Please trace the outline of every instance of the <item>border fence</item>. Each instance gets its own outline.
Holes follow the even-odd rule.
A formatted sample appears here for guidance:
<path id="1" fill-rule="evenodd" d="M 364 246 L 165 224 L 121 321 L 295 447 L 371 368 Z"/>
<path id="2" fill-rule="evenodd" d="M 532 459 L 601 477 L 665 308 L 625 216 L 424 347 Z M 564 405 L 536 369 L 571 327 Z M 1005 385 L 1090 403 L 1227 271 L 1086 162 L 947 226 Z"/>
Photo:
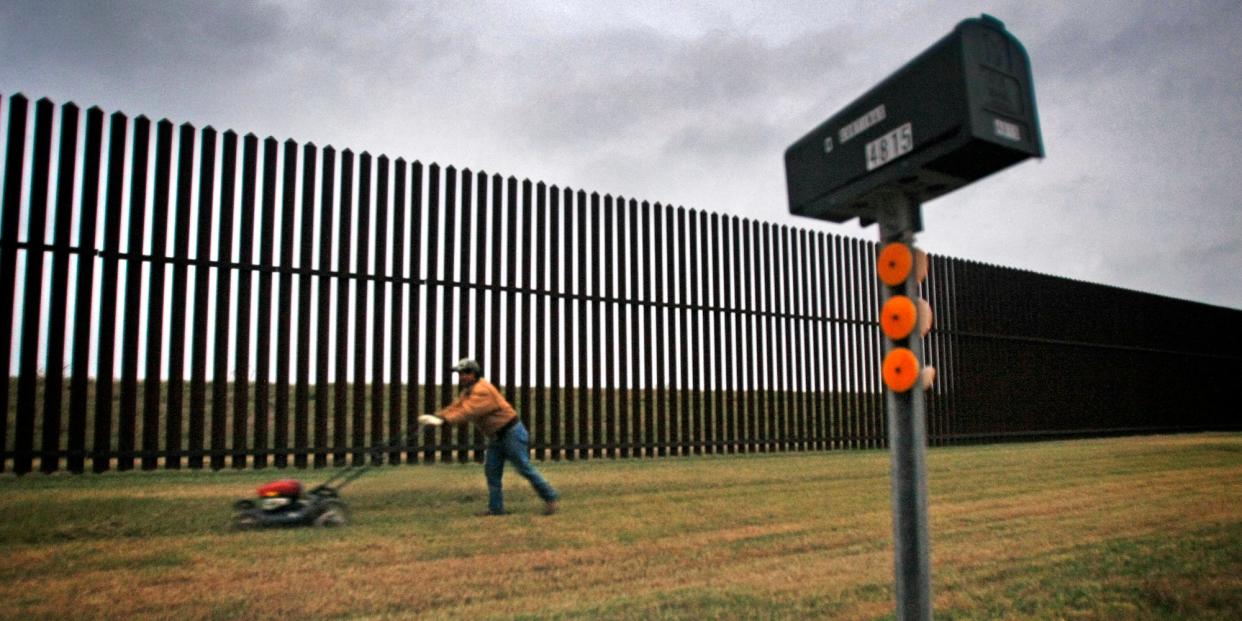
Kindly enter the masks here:
<path id="1" fill-rule="evenodd" d="M 460 356 L 476 357 L 530 427 L 534 457 L 554 460 L 884 447 L 874 243 L 811 230 L 430 164 L 150 119 L 0 95 L 3 185 L 0 256 L 0 339 L 11 344 L 0 374 L 0 471 L 92 471 L 168 468 L 320 467 L 377 458 L 369 449 L 383 445 L 393 463 L 479 460 L 485 440 L 471 429 L 417 429 L 415 419 L 452 399 L 450 365 Z M 1242 373 L 1242 312 L 933 255 L 924 292 L 937 316 L 924 351 L 939 373 L 929 398 L 929 434 L 932 444 L 1240 428 L 1236 392 Z"/>

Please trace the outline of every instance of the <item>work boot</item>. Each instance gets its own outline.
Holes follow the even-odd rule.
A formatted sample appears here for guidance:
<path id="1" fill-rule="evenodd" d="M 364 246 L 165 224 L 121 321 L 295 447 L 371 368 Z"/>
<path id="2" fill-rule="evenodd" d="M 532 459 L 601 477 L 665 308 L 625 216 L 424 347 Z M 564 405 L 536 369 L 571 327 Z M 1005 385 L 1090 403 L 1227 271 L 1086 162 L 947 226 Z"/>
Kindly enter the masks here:
<path id="1" fill-rule="evenodd" d="M 557 500 L 552 500 L 546 502 L 543 512 L 544 515 L 551 515 L 555 514 L 558 510 L 559 504 Z"/>

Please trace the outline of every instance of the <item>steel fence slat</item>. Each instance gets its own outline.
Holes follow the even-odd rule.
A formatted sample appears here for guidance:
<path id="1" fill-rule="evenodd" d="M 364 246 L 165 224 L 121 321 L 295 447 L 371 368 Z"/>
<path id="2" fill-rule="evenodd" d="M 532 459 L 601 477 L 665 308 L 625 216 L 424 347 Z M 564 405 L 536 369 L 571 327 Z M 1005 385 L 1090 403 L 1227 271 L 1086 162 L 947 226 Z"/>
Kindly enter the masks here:
<path id="1" fill-rule="evenodd" d="M 638 348 L 631 349 L 631 345 L 638 340 L 640 305 L 638 270 L 638 202 L 630 198 L 626 204 L 628 216 L 623 219 L 624 229 L 619 233 L 620 245 L 626 253 L 622 261 L 628 281 L 626 304 L 622 306 L 622 325 L 619 349 L 622 357 L 620 386 L 621 390 L 621 457 L 626 458 L 638 455 L 638 436 L 640 428 L 639 414 L 641 403 L 638 391 L 639 385 L 639 356 L 633 352 Z M 626 317 L 626 305 L 629 312 Z"/>
<path id="2" fill-rule="evenodd" d="M 389 442 L 403 446 L 408 445 L 408 431 L 415 427 L 416 422 L 408 418 L 409 411 L 403 405 L 403 399 L 408 397 L 407 390 L 414 388 L 405 381 L 401 372 L 405 351 L 406 322 L 405 317 L 405 292 L 407 287 L 405 234 L 406 226 L 406 185 L 407 163 L 402 157 L 392 162 L 393 186 L 391 194 L 392 206 L 392 235 L 391 272 L 393 280 L 391 308 L 391 329 L 389 351 L 389 387 L 388 424 L 387 431 Z M 395 448 L 388 452 L 389 464 L 399 464 L 402 460 L 402 452 Z M 407 431 L 403 435 L 403 426 Z"/>
<path id="3" fill-rule="evenodd" d="M 852 447 L 858 449 L 866 447 L 866 417 L 869 412 L 869 405 L 866 393 L 866 375 L 870 361 L 866 348 L 866 331 L 864 325 L 865 319 L 862 312 L 865 285 L 862 275 L 863 270 L 862 241 L 852 237 L 849 241 L 849 255 L 850 259 L 849 278 L 850 282 L 849 315 L 851 322 L 852 352 L 854 357 L 852 385 L 852 394 L 854 406 L 851 414 L 852 430 Z"/>
<path id="4" fill-rule="evenodd" d="M 331 279 L 332 236 L 335 229 L 332 204 L 335 193 L 335 178 L 336 166 L 335 149 L 327 145 L 323 150 L 320 179 L 320 208 L 318 254 L 319 271 L 316 303 L 317 307 L 315 331 L 316 337 L 316 361 L 314 431 L 311 442 L 314 448 L 314 468 L 326 467 L 329 444 L 329 423 L 333 401 L 328 396 L 330 383 L 328 350 L 333 344 L 330 318 L 331 300 Z"/>
<path id="5" fill-rule="evenodd" d="M 341 152 L 339 191 L 337 195 L 338 212 L 337 227 L 337 281 L 335 325 L 335 374 L 333 408 L 333 466 L 345 466 L 347 462 L 349 406 L 349 361 L 348 352 L 350 345 L 349 306 L 351 283 L 349 272 L 352 244 L 355 237 L 351 232 L 355 223 L 353 212 L 353 181 L 354 153 L 348 148 Z"/>
<path id="6" fill-rule="evenodd" d="M 192 125 L 184 124 L 179 127 L 179 151 L 177 196 L 173 237 L 172 272 L 169 327 L 169 379 L 167 389 L 167 404 L 165 414 L 167 422 L 165 446 L 170 456 L 180 453 L 183 416 L 184 377 L 188 272 L 187 265 L 189 250 L 193 169 L 196 130 Z M 189 458 L 190 467 L 198 469 L 203 465 L 202 425 L 190 429 L 191 452 Z M 174 461 L 180 466 L 180 457 L 175 457 L 169 462 Z M 161 254 L 167 256 L 166 248 Z"/>
<path id="7" fill-rule="evenodd" d="M 419 350 L 420 337 L 427 334 L 421 327 L 423 322 L 420 313 L 420 284 L 425 282 L 422 278 L 422 236 L 423 208 L 424 204 L 422 196 L 423 180 L 423 164 L 415 160 L 410 169 L 410 277 L 411 281 L 410 304 L 410 330 L 407 372 L 408 399 L 407 404 L 407 441 L 410 445 L 406 458 L 407 462 L 417 462 L 418 446 L 424 441 L 424 437 L 417 433 L 416 417 L 426 409 L 431 402 L 424 397 L 421 410 L 418 404 Z"/>
<path id="8" fill-rule="evenodd" d="M 12 345 L 18 246 L 18 230 L 21 214 L 21 183 L 25 161 L 25 139 L 29 100 L 19 93 L 8 99 L 9 122 L 6 137 L 4 187 L 0 219 L 0 339 Z M 0 410 L 5 418 L 0 425 L 0 451 L 8 447 L 8 416 L 11 386 L 11 356 L 6 356 L 0 362 L 0 369 L 5 380 L 0 386 Z M 0 473 L 7 469 L 7 458 L 0 458 Z M 4 99 L 0 96 L 0 112 Z"/>
<path id="9" fill-rule="evenodd" d="M 165 322 L 164 311 L 167 264 L 167 236 L 170 218 L 169 213 L 172 165 L 173 124 L 166 118 L 157 123 L 156 138 L 155 177 L 151 219 L 151 259 L 148 271 L 146 370 L 144 375 L 142 425 L 142 469 L 149 470 L 158 468 L 159 430 L 162 416 L 161 405 L 162 384 L 160 375 L 161 371 Z M 178 174 L 183 173 L 186 166 L 185 153 L 193 153 L 184 149 L 179 159 Z M 181 200 L 183 185 L 189 186 L 179 178 L 176 200 Z"/>
<path id="10" fill-rule="evenodd" d="M 490 214 L 494 213 L 489 207 L 489 196 L 488 192 L 490 176 L 481 171 L 476 174 L 476 190 L 477 220 L 475 240 L 476 247 L 475 296 L 476 301 L 474 326 L 475 334 L 473 355 L 482 366 L 486 361 L 485 355 L 488 339 L 484 329 L 487 324 L 487 304 L 490 296 L 494 307 L 494 293 L 489 296 L 491 290 L 486 280 L 488 251 L 488 219 Z M 474 461 L 481 463 L 485 449 L 484 438 L 481 432 L 472 427 L 468 432 L 469 441 Z"/>
<path id="11" fill-rule="evenodd" d="M 605 387 L 603 382 L 602 363 L 603 336 L 601 323 L 603 261 L 599 253 L 602 249 L 601 238 L 601 195 L 592 192 L 590 200 L 590 244 L 593 269 L 588 273 L 591 281 L 590 294 L 591 324 L 590 353 L 592 380 L 590 384 L 590 457 L 597 459 L 602 456 L 603 440 L 602 434 L 604 421 L 602 407 L 602 394 Z"/>
<path id="12" fill-rule="evenodd" d="M 458 336 L 456 348 L 461 357 L 473 356 L 469 340 L 469 314 L 472 289 L 470 285 L 470 260 L 464 259 L 459 262 L 461 273 L 457 280 L 460 302 L 458 306 Z M 472 190 L 472 173 L 469 169 L 461 170 L 460 191 L 460 254 L 464 257 L 469 252 Z M 455 460 L 461 464 L 469 460 L 468 429 L 464 426 L 456 426 L 452 432 L 452 443 L 455 448 Z M 457 263 L 455 257 L 447 256 L 446 262 Z"/>
<path id="13" fill-rule="evenodd" d="M 502 244 L 505 234 L 505 219 L 504 198 L 505 180 L 500 174 L 492 174 L 490 191 L 492 222 L 490 227 L 489 240 L 491 259 L 490 282 L 490 311 L 489 350 L 490 362 L 483 371 L 490 376 L 492 381 L 498 389 L 501 385 L 502 357 L 502 303 L 504 299 L 504 256 Z M 476 448 L 481 452 L 485 451 L 484 440 L 480 434 L 476 439 Z"/>
<path id="14" fill-rule="evenodd" d="M 712 213 L 710 217 L 711 232 L 709 238 L 712 242 L 711 265 L 712 298 L 713 338 L 709 340 L 713 356 L 713 370 L 714 374 L 712 412 L 712 422 L 713 434 L 711 448 L 712 453 L 727 453 L 725 399 L 727 393 L 726 375 L 724 371 L 723 348 L 730 341 L 725 332 L 726 312 L 726 304 L 722 296 L 722 280 L 721 267 L 723 239 L 720 224 L 720 215 Z M 728 223 L 726 218 L 725 224 L 726 232 Z"/>
<path id="15" fill-rule="evenodd" d="M 92 107 L 87 111 L 83 159 L 83 177 L 78 226 L 79 248 L 90 252 L 78 252 L 77 259 L 75 305 L 73 324 L 72 374 L 68 414 L 67 463 L 70 472 L 77 474 L 85 472 L 87 415 L 91 348 L 91 314 L 88 309 L 94 306 L 95 258 L 102 149 L 103 114 L 99 107 Z"/>
<path id="16" fill-rule="evenodd" d="M 854 361 L 852 355 L 853 349 L 851 305 L 852 291 L 852 284 L 850 276 L 852 265 L 849 252 L 849 240 L 843 237 L 838 239 L 837 269 L 839 294 L 837 302 L 839 322 L 839 339 L 841 355 L 840 388 L 841 394 L 839 416 L 839 429 L 842 448 L 853 449 L 851 417 L 854 410 L 853 389 L 853 371 Z"/>
<path id="17" fill-rule="evenodd" d="M 654 299 L 651 268 L 653 263 L 657 263 L 658 259 L 651 254 L 652 242 L 652 207 L 646 200 L 640 203 L 641 227 L 642 299 L 644 303 L 642 315 L 643 321 L 643 358 L 641 368 L 641 384 L 644 390 L 643 407 L 643 444 L 642 457 L 654 457 L 656 442 L 655 385 L 656 356 L 660 353 L 654 348 L 653 338 L 656 313 L 660 311 Z"/>
<path id="18" fill-rule="evenodd" d="M 427 245 L 426 310 L 427 314 L 425 336 L 425 392 L 424 407 L 429 413 L 437 410 L 439 406 L 436 391 L 437 372 L 436 345 L 437 323 L 436 319 L 438 295 L 440 287 L 438 276 L 439 255 L 440 189 L 440 166 L 434 163 L 428 167 L 427 228 Z M 424 429 L 423 440 L 423 462 L 428 463 L 436 463 L 436 450 L 439 445 L 436 429 L 429 427 Z"/>
<path id="19" fill-rule="evenodd" d="M 865 241 L 858 239 L 851 239 L 851 254 L 853 265 L 850 271 L 852 279 L 853 293 L 851 300 L 854 332 L 855 374 L 854 394 L 856 406 L 854 424 L 854 448 L 868 448 L 868 429 L 871 410 L 870 396 L 867 390 L 867 384 L 872 360 L 868 343 L 865 311 L 867 282 L 865 276 Z"/>
<path id="20" fill-rule="evenodd" d="M 742 369 L 739 358 L 743 356 L 740 344 L 742 312 L 740 301 L 740 219 L 735 215 L 724 217 L 723 228 L 727 250 L 723 253 L 724 285 L 724 299 L 728 309 L 725 315 L 725 380 L 728 388 L 725 404 L 727 415 L 726 435 L 729 453 L 743 453 L 742 418 L 744 414 L 742 399 L 744 392 Z"/>
<path id="21" fill-rule="evenodd" d="M 831 343 L 829 339 L 830 333 L 830 318 L 828 306 L 829 277 L 826 269 L 828 250 L 826 233 L 818 232 L 812 234 L 814 242 L 810 261 L 814 264 L 815 274 L 815 304 L 817 351 L 816 355 L 817 367 L 816 379 L 819 393 L 817 401 L 818 432 L 817 449 L 823 451 L 831 449 L 831 432 L 830 428 L 832 387 L 830 377 Z"/>
<path id="22" fill-rule="evenodd" d="M 61 107 L 55 206 L 53 221 L 53 250 L 49 294 L 47 355 L 40 456 L 40 470 L 46 474 L 60 470 L 60 441 L 63 413 L 62 391 L 64 383 L 66 320 L 68 313 L 68 273 L 69 269 L 74 180 L 76 171 L 79 111 L 76 105 L 69 103 Z"/>
<path id="23" fill-rule="evenodd" d="M 313 280 L 312 276 L 314 243 L 314 197 L 316 181 L 317 149 L 313 143 L 307 143 L 302 150 L 302 172 L 299 243 L 298 280 L 298 302 L 299 318 L 297 323 L 295 341 L 297 349 L 295 380 L 293 435 L 294 467 L 303 468 L 309 466 L 310 448 L 310 371 L 311 319 Z M 324 347 L 324 340 L 317 343 L 319 348 Z"/>
<path id="24" fill-rule="evenodd" d="M 597 273 L 603 280 L 597 282 L 596 291 L 602 307 L 602 322 L 597 332 L 603 340 L 597 340 L 597 360 L 601 361 L 597 376 L 602 372 L 601 383 L 596 387 L 597 401 L 602 400 L 600 407 L 601 426 L 596 444 L 600 446 L 601 455 L 612 459 L 616 454 L 614 449 L 616 416 L 615 409 L 614 310 L 614 247 L 613 243 L 614 199 L 611 195 L 605 195 L 603 201 L 603 223 L 602 254 L 596 255 Z"/>
<path id="25" fill-rule="evenodd" d="M 536 185 L 535 227 L 534 232 L 536 245 L 534 255 L 535 282 L 534 289 L 535 300 L 534 357 L 534 407 L 531 413 L 532 425 L 530 430 L 531 446 L 537 459 L 544 461 L 547 457 L 547 439 L 546 428 L 547 422 L 546 399 L 546 345 L 545 340 L 547 304 L 547 290 L 545 257 L 547 240 L 546 185 L 542 181 Z"/>
<path id="26" fill-rule="evenodd" d="M 780 446 L 781 452 L 795 450 L 797 432 L 795 403 L 789 387 L 795 385 L 795 370 L 792 365 L 791 353 L 792 349 L 791 333 L 794 327 L 793 315 L 795 300 L 791 285 L 791 243 L 788 225 L 781 225 L 777 241 L 778 247 L 777 270 L 779 271 L 778 282 L 780 293 L 776 296 L 778 301 L 778 333 L 782 339 L 777 342 L 777 363 L 779 367 L 779 403 L 781 425 L 779 433 L 782 438 Z"/>
<path id="27" fill-rule="evenodd" d="M 353 343 L 353 371 L 351 383 L 350 465 L 362 465 L 367 459 L 367 407 L 368 403 L 367 386 L 367 344 L 369 340 L 366 328 L 369 314 L 370 266 L 370 227 L 371 203 L 370 198 L 372 157 L 365 151 L 358 156 L 357 193 L 356 210 L 354 218 L 356 249 L 354 256 L 354 268 L 351 278 L 354 282 Z"/>
<path id="28" fill-rule="evenodd" d="M 54 105 L 45 97 L 36 102 L 27 226 L 27 245 L 23 291 L 24 295 L 22 317 L 18 385 L 15 416 L 14 443 L 14 472 L 19 475 L 31 472 L 34 453 L 34 432 L 36 420 L 36 394 L 38 387 L 41 318 L 43 286 L 44 245 L 49 207 L 48 184 L 51 174 L 51 151 Z M 7 376 L 1 379 L 7 384 L 10 380 Z"/>
<path id="29" fill-rule="evenodd" d="M 214 194 L 216 137 L 216 131 L 209 126 L 204 128 L 201 133 L 198 199 L 196 219 L 196 238 L 194 289 L 194 308 L 191 320 L 191 375 L 188 419 L 189 429 L 189 447 L 191 452 L 201 452 L 205 449 L 204 434 L 206 401 L 205 390 L 208 343 L 209 267 Z M 193 458 L 201 469 L 203 463 L 202 458 Z M 170 444 L 168 459 L 180 459 L 171 457 L 174 451 Z"/>
<path id="30" fill-rule="evenodd" d="M 798 415 L 798 450 L 803 451 L 813 450 L 811 406 L 807 398 L 813 391 L 809 385 L 810 367 L 814 362 L 813 353 L 810 347 L 812 339 L 810 322 L 811 313 L 808 307 L 810 286 L 809 273 L 809 263 L 807 255 L 807 231 L 794 229 L 792 235 L 795 241 L 792 254 L 792 264 L 796 267 L 795 284 L 797 318 L 795 318 L 796 334 L 794 339 L 795 347 L 796 399 Z"/>
<path id="31" fill-rule="evenodd" d="M 533 342 L 532 319 L 533 289 L 532 276 L 532 221 L 534 213 L 532 202 L 532 185 L 530 179 L 522 179 L 521 184 L 521 217 L 519 243 L 520 247 L 519 270 L 521 281 L 518 291 L 518 299 L 521 310 L 517 329 L 516 350 L 517 360 L 516 379 L 520 380 L 513 403 L 529 435 L 533 429 L 535 412 L 531 406 L 532 388 L 534 370 L 532 362 Z"/>
<path id="32" fill-rule="evenodd" d="M 126 116 L 118 112 L 110 115 L 109 126 L 108 170 L 105 192 L 105 210 L 102 271 L 100 287 L 100 314 L 97 339 L 99 351 L 97 367 L 95 416 L 92 449 L 92 471 L 101 472 L 111 469 L 112 434 L 115 355 L 115 322 L 117 307 L 122 198 L 125 163 L 124 152 L 128 125 Z"/>
<path id="33" fill-rule="evenodd" d="M 233 268 L 227 266 L 233 259 L 234 201 L 237 155 L 237 134 L 232 131 L 226 131 L 223 136 L 221 162 L 221 174 L 217 254 L 219 266 L 217 270 L 214 364 L 212 381 L 211 442 L 211 469 L 218 470 L 225 468 L 226 430 L 228 411 L 227 399 L 230 385 L 228 368 L 231 319 L 230 312 L 232 293 Z"/>
<path id="34" fill-rule="evenodd" d="M 677 277 L 676 293 L 678 348 L 678 354 L 674 368 L 677 372 L 677 412 L 678 424 L 675 430 L 677 435 L 677 455 L 688 455 L 691 451 L 692 434 L 690 398 L 689 353 L 689 296 L 687 270 L 687 264 L 689 257 L 687 250 L 689 239 L 686 218 L 686 210 L 684 206 L 679 206 L 676 211 L 677 218 L 676 239 L 677 246 L 672 258 L 676 268 L 671 271 L 670 276 L 675 273 Z"/>
<path id="35" fill-rule="evenodd" d="M 454 378 L 450 369 L 455 361 L 453 357 L 456 348 L 453 343 L 454 337 L 452 330 L 455 282 L 454 269 L 456 265 L 456 223 L 458 210 L 457 195 L 458 172 L 455 166 L 444 167 L 442 213 L 443 235 L 443 250 L 440 261 L 443 271 L 439 286 L 443 289 L 440 316 L 443 327 L 441 331 L 441 357 L 438 365 L 439 395 L 437 406 L 442 408 L 452 401 L 454 390 Z M 439 429 L 437 459 L 444 462 L 453 462 L 454 429 L 446 426 Z"/>
<path id="36" fill-rule="evenodd" d="M 739 287 L 743 294 L 743 313 L 741 313 L 743 354 L 746 360 L 744 390 L 745 405 L 744 410 L 745 415 L 744 424 L 745 451 L 749 453 L 757 452 L 756 397 L 757 383 L 755 365 L 756 355 L 754 346 L 753 329 L 755 316 L 753 312 L 753 294 L 754 230 L 753 223 L 748 219 L 741 219 L 742 262 L 744 266 Z"/>
<path id="37" fill-rule="evenodd" d="M 567 255 L 561 246 L 560 195 L 561 191 L 555 184 L 548 188 L 548 203 L 547 226 L 549 256 L 548 260 L 549 328 L 549 370 L 550 378 L 548 419 L 546 427 L 547 446 L 540 459 L 561 460 L 561 427 L 562 379 L 561 371 L 562 354 L 560 337 L 564 328 L 562 311 L 567 307 L 565 291 L 561 277 L 560 266 Z"/>
<path id="38" fill-rule="evenodd" d="M 393 316 L 387 305 L 387 291 L 390 274 L 388 270 L 388 187 L 389 159 L 382 155 L 376 159 L 375 180 L 375 239 L 374 260 L 368 276 L 373 280 L 373 308 L 371 343 L 371 372 L 370 376 L 371 404 L 369 427 L 369 446 L 374 449 L 385 444 L 386 418 L 393 413 L 386 409 L 384 368 L 385 362 L 385 337 L 387 333 L 386 318 Z M 375 465 L 383 463 L 385 457 L 382 453 L 371 451 L 371 462 Z"/>
<path id="39" fill-rule="evenodd" d="M 577 459 L 586 459 L 591 456 L 588 448 L 590 411 L 589 404 L 589 395 L 588 356 L 590 349 L 590 333 L 587 326 L 589 299 L 587 286 L 588 276 L 588 255 L 593 254 L 594 248 L 588 244 L 587 229 L 587 198 L 585 192 L 580 190 L 576 196 L 578 234 L 576 240 L 578 251 L 578 287 L 577 291 L 578 313 L 578 340 L 575 344 L 578 354 L 576 375 L 577 379 L 578 406 L 575 411 L 576 421 L 574 439 L 575 451 Z"/>
<path id="40" fill-rule="evenodd" d="M 667 206 L 655 203 L 653 217 L 654 231 L 653 242 L 656 255 L 653 259 L 655 264 L 655 299 L 657 305 L 654 310 L 655 320 L 656 355 L 655 376 L 657 412 L 656 456 L 673 455 L 673 419 L 669 409 L 671 376 L 672 336 L 673 313 L 671 304 L 672 286 L 666 286 L 671 279 L 671 270 L 666 279 L 665 267 L 672 260 L 673 212 Z M 664 330 L 667 317 L 669 331 Z"/>
<path id="41" fill-rule="evenodd" d="M 292 343 L 293 267 L 295 230 L 297 143 L 290 139 L 283 143 L 282 167 L 281 172 L 279 243 L 280 248 L 278 272 L 279 278 L 276 313 L 275 386 L 273 417 L 271 434 L 274 467 L 282 468 L 288 465 L 290 413 L 289 401 L 290 393 L 290 351 Z"/>
<path id="42" fill-rule="evenodd" d="M 833 371 L 832 375 L 834 387 L 833 395 L 834 415 L 831 423 L 834 440 L 834 449 L 846 449 L 844 426 L 845 411 L 848 404 L 846 397 L 846 380 L 847 346 L 844 317 L 844 306 L 845 282 L 843 277 L 844 257 L 842 251 L 842 238 L 838 235 L 830 234 L 830 249 L 828 270 L 831 281 L 831 304 L 833 321 L 831 335 L 833 343 Z"/>
<path id="43" fill-rule="evenodd" d="M 554 428 L 562 445 L 572 444 L 576 433 L 576 425 L 577 367 L 575 363 L 577 349 L 575 311 L 579 302 L 575 287 L 574 273 L 575 257 L 574 214 L 575 210 L 574 193 L 571 188 L 563 188 L 563 231 L 564 237 L 563 260 L 556 263 L 564 267 L 564 314 L 565 348 L 563 354 L 565 383 L 563 417 L 561 424 Z M 574 450 L 566 448 L 560 452 L 566 460 L 574 460 L 577 456 Z"/>
<path id="44" fill-rule="evenodd" d="M 263 171 L 261 180 L 258 278 L 255 381 L 254 386 L 254 417 L 252 431 L 253 464 L 257 468 L 266 468 L 270 456 L 269 419 L 272 413 L 270 400 L 272 396 L 271 375 L 274 354 L 271 339 L 272 305 L 272 278 L 274 262 L 275 228 L 275 204 L 278 144 L 275 138 L 269 136 L 263 140 Z"/>
<path id="45" fill-rule="evenodd" d="M 250 404 L 251 387 L 250 382 L 251 340 L 253 312 L 252 301 L 256 187 L 258 164 L 258 139 L 253 133 L 243 137 L 241 206 L 238 212 L 240 219 L 238 257 L 238 275 L 237 316 L 236 322 L 237 332 L 234 382 L 233 437 L 231 462 L 234 468 L 245 468 L 248 464 L 250 444 L 249 428 L 252 411 Z"/>
<path id="46" fill-rule="evenodd" d="M 516 178 L 511 176 L 506 179 L 506 244 L 505 248 L 507 277 L 505 281 L 506 289 L 506 320 L 504 326 L 506 336 L 504 386 L 503 391 L 506 398 L 511 404 L 517 402 L 517 341 L 516 337 L 517 325 L 517 275 L 518 187 Z"/>
<path id="47" fill-rule="evenodd" d="M 130 178 L 129 234 L 127 244 L 129 255 L 126 266 L 126 282 L 122 336 L 122 371 L 118 421 L 117 464 L 118 470 L 126 471 L 133 469 L 137 410 L 137 388 L 140 334 L 148 330 L 140 321 L 143 251 L 147 186 L 147 169 L 149 153 L 150 123 L 146 117 L 140 116 L 134 120 L 131 162 L 133 171 Z"/>
<path id="48" fill-rule="evenodd" d="M 701 401 L 703 386 L 700 380 L 702 365 L 698 359 L 699 345 L 699 331 L 701 324 L 701 312 L 699 290 L 699 215 L 697 210 L 691 209 L 686 211 L 687 223 L 683 238 L 687 245 L 682 247 L 680 255 L 683 261 L 680 273 L 685 281 L 682 290 L 684 294 L 682 300 L 686 334 L 683 343 L 688 343 L 688 351 L 684 345 L 682 365 L 686 378 L 682 393 L 686 395 L 686 412 L 689 424 L 687 430 L 688 453 L 700 456 L 703 452 L 703 427 Z"/>
<path id="49" fill-rule="evenodd" d="M 872 241 L 867 241 L 864 246 L 868 249 L 865 260 L 865 272 L 864 277 L 868 283 L 869 293 L 866 304 L 868 316 L 868 329 L 872 336 L 870 340 L 872 357 L 869 367 L 869 387 L 872 397 L 872 447 L 888 447 L 887 421 L 884 413 L 882 372 L 883 356 L 883 335 L 879 327 L 879 316 L 882 305 L 877 265 L 879 253 L 879 245 Z"/>

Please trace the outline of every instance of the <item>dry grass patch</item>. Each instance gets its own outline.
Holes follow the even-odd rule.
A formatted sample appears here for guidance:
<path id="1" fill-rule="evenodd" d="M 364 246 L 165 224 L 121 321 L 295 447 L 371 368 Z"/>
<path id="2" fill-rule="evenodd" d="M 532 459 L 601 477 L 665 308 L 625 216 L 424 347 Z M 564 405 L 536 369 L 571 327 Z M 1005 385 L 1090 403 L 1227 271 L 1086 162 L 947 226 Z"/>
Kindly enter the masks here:
<path id="1" fill-rule="evenodd" d="M 472 518 L 487 494 L 478 465 L 382 468 L 345 489 L 357 521 L 346 529 L 233 533 L 227 527 L 230 503 L 262 482 L 291 472 L 145 473 L 0 479 L 0 506 L 7 518 L 0 526 L 0 596 L 9 602 L 0 618 L 217 618 L 298 616 L 308 618 L 883 618 L 892 612 L 888 455 L 869 452 L 542 464 L 541 469 L 565 496 L 560 515 L 538 516 L 539 502 L 521 480 L 508 477 L 510 517 Z M 1242 516 L 1242 434 L 1203 435 L 939 449 L 929 452 L 936 610 L 939 618 L 1006 618 L 1165 619 L 1242 617 Z M 295 473 L 312 484 L 329 473 Z"/>

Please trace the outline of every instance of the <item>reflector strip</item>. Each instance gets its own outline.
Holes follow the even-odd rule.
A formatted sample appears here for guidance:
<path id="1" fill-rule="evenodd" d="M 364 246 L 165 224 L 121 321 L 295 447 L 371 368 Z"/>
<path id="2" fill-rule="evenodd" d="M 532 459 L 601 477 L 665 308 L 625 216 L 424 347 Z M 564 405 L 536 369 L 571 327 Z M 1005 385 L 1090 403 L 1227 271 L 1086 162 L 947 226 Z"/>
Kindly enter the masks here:
<path id="1" fill-rule="evenodd" d="M 877 265 L 879 278 L 886 284 L 890 286 L 897 286 L 906 281 L 910 274 L 913 264 L 913 258 L 911 250 L 906 244 L 897 242 L 886 245 L 880 252 Z"/>
<path id="2" fill-rule="evenodd" d="M 894 392 L 903 393 L 913 387 L 919 376 L 919 364 L 915 355 L 909 348 L 895 348 L 886 355 L 883 365 L 882 373 L 885 384 Z"/>
<path id="3" fill-rule="evenodd" d="M 885 335 L 892 340 L 904 339 L 912 333 L 915 327 L 917 315 L 915 303 L 905 296 L 899 295 L 891 298 L 883 304 L 880 321 L 881 327 Z"/>

